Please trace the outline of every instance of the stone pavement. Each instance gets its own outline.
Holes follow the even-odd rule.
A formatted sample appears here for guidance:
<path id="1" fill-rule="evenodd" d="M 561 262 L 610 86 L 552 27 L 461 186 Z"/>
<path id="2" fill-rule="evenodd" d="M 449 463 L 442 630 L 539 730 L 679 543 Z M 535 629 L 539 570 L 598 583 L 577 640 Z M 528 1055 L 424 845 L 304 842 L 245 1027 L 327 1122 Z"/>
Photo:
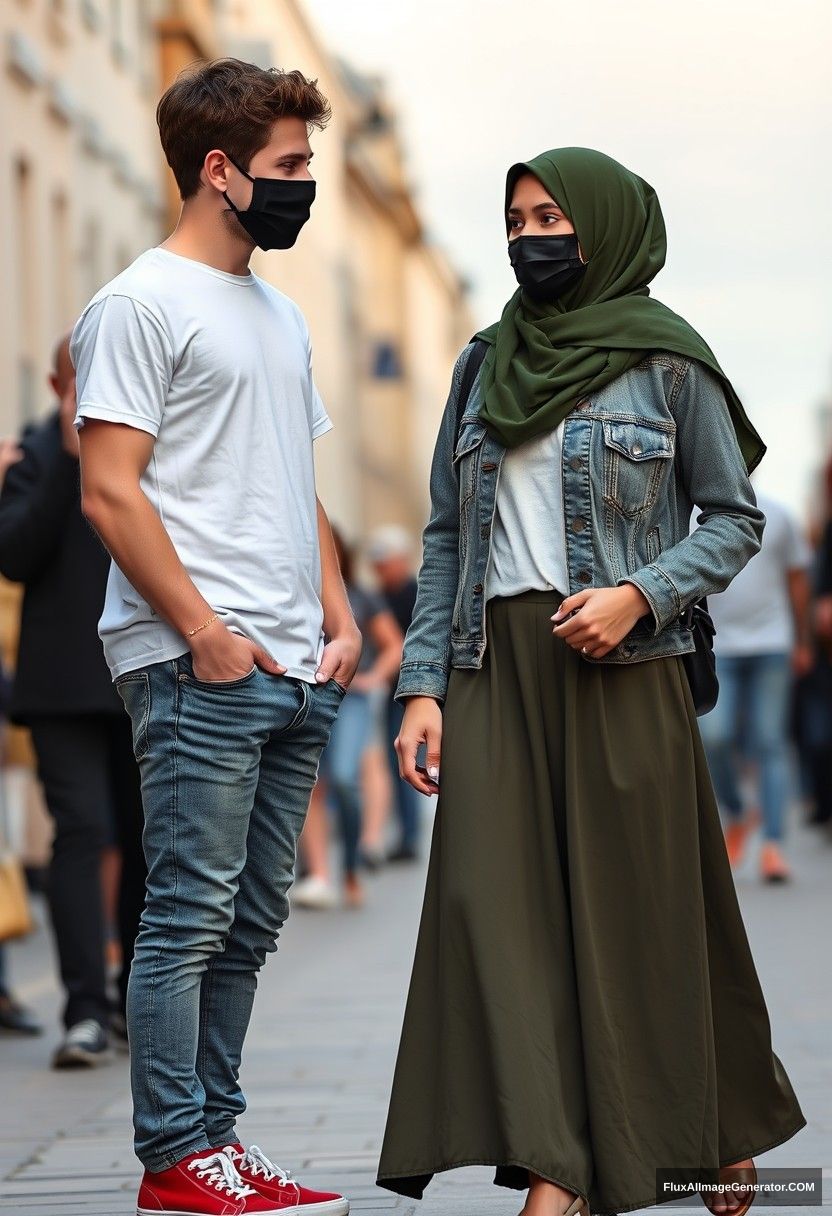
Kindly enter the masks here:
<path id="1" fill-rule="evenodd" d="M 491 1170 L 477 1167 L 436 1176 L 420 1205 L 375 1187 L 374 1177 L 423 889 L 423 867 L 392 867 L 368 880 L 368 904 L 361 912 L 294 913 L 263 973 L 243 1065 L 243 1081 L 250 1105 L 240 1132 L 313 1187 L 341 1189 L 352 1198 L 352 1212 L 396 1212 L 398 1216 L 512 1216 L 522 1206 L 522 1194 L 493 1187 Z M 44 931 L 11 949 L 11 976 L 18 993 L 34 1004 L 50 1025 L 48 1036 L 27 1041 L 0 1038 L 0 1210 L 23 1216 L 133 1215 L 138 1169 L 132 1154 L 126 1058 L 88 1073 L 52 1073 L 45 1064 L 57 1037 L 58 994 L 52 975 L 49 941 Z M 752 857 L 736 879 L 748 930 L 772 1019 L 774 1045 L 792 1080 L 810 1125 L 790 1141 L 758 1160 L 766 1166 L 823 1166 L 827 1203 L 832 1202 L 832 995 L 830 940 L 832 919 L 832 841 L 798 823 L 794 813 L 790 850 L 799 878 L 791 887 L 765 888 L 756 880 Z"/>

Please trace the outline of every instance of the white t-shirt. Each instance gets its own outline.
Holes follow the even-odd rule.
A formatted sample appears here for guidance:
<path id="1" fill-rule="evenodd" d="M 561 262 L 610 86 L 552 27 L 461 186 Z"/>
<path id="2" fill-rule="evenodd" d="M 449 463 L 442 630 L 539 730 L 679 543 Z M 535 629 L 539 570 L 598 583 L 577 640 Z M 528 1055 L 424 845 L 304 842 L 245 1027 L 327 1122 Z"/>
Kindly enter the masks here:
<path id="1" fill-rule="evenodd" d="M 756 499 L 766 518 L 760 549 L 734 578 L 725 590 L 707 597 L 708 608 L 715 625 L 714 651 L 718 655 L 733 656 L 789 652 L 794 644 L 795 634 L 787 577 L 789 570 L 806 569 L 813 563 L 811 549 L 790 512 L 780 502 L 758 493 Z"/>
<path id="2" fill-rule="evenodd" d="M 303 315 L 293 302 L 255 274 L 234 275 L 157 247 L 147 250 L 92 298 L 73 329 L 70 352 L 77 376 L 77 428 L 87 419 L 103 419 L 135 427 L 156 437 L 151 459 L 141 480 L 142 489 L 156 509 L 190 578 L 225 624 L 263 646 L 291 675 L 312 683 L 323 647 L 320 569 L 312 440 L 333 427 L 312 379 L 309 333 Z M 155 613 L 113 561 L 98 629 L 113 679 L 137 667 L 176 657 L 189 649 L 188 641 Z"/>
<path id="3" fill-rule="evenodd" d="M 569 587 L 562 485 L 562 443 L 565 419 L 557 427 L 506 451 L 503 457 L 498 481 L 491 541 L 491 553 L 485 580 L 485 599 L 516 594 L 526 590 L 554 588 L 567 595 Z"/>

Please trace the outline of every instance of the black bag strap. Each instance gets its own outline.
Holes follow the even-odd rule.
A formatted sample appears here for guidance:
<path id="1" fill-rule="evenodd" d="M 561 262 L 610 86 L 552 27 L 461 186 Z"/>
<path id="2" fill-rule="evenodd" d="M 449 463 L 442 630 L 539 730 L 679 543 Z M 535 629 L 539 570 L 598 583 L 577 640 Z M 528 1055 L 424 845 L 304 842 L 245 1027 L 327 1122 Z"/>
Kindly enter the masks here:
<path id="1" fill-rule="evenodd" d="M 477 374 L 488 350 L 488 343 L 481 339 L 473 338 L 473 348 L 469 354 L 463 374 L 457 406 L 455 435 L 458 435 L 462 416 L 470 395 Z"/>

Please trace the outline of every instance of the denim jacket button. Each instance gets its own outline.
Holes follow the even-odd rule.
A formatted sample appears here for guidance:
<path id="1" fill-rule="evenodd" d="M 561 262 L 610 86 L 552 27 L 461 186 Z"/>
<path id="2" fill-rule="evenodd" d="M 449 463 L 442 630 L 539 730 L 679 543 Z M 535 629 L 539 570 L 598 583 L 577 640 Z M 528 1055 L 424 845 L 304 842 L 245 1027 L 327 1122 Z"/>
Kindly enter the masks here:
<path id="1" fill-rule="evenodd" d="M 582 458 L 578 456 L 575 456 L 570 459 L 569 463 L 569 467 L 574 471 L 579 471 L 583 466 L 583 462 Z"/>
<path id="2" fill-rule="evenodd" d="M 639 443 L 634 443 L 631 447 L 631 453 L 634 455 L 638 455 L 642 453 L 642 447 Z"/>
<path id="3" fill-rule="evenodd" d="M 582 532 L 586 526 L 586 521 L 581 517 L 577 517 L 571 522 L 571 527 L 574 532 Z"/>
<path id="4" fill-rule="evenodd" d="M 483 584 L 478 583 L 473 586 L 473 593 L 477 595 L 483 593 Z"/>
<path id="5" fill-rule="evenodd" d="M 585 570 L 578 570 L 577 575 L 578 581 L 582 583 L 587 583 L 591 580 L 591 576 L 589 571 Z"/>

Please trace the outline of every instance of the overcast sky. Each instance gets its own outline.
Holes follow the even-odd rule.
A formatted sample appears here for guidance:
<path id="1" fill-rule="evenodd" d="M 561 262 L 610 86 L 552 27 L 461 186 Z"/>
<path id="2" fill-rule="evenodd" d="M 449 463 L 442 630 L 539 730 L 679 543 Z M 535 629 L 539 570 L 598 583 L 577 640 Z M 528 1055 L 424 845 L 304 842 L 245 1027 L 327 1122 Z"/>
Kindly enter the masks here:
<path id="1" fill-rule="evenodd" d="M 761 3 L 757 0 L 582 0 L 581 5 L 560 5 L 548 0 L 441 0 L 306 0 L 307 9 L 329 46 L 363 69 L 384 74 L 399 112 L 410 175 L 430 231 L 473 284 L 477 323 L 495 320 L 515 285 L 507 259 L 501 210 L 505 172 L 510 164 L 557 145 L 596 146 L 632 168 L 656 187 L 668 227 L 668 263 L 652 285 L 653 294 L 686 317 L 708 340 L 769 448 L 754 482 L 803 510 L 808 476 L 819 460 L 818 405 L 832 390 L 831 79 L 832 5 L 826 0 Z"/>

